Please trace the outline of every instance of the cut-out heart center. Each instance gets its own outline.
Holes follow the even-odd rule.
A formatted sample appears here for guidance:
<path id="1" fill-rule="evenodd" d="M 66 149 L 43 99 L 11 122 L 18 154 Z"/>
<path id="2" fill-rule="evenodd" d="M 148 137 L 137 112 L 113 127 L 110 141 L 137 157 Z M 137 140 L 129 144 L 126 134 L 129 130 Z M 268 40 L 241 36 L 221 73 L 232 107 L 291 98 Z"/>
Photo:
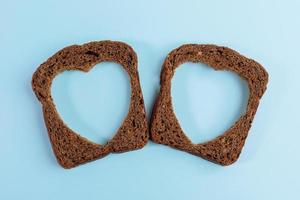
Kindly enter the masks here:
<path id="1" fill-rule="evenodd" d="M 237 121 L 241 115 L 245 112 L 248 100 L 249 93 L 247 83 L 234 73 L 227 71 L 216 71 L 212 68 L 202 63 L 186 63 L 179 67 L 178 67 L 172 81 L 172 86 L 171 90 L 172 94 L 172 102 L 174 107 L 174 111 L 185 134 L 191 139 L 193 143 L 203 143 L 215 138 L 220 135 L 221 135 Z"/>
<path id="2" fill-rule="evenodd" d="M 58 112 L 66 124 L 74 131 L 84 137 L 98 144 L 105 144 L 117 131 L 128 113 L 130 101 L 130 84 L 129 77 L 125 70 L 118 64 L 111 62 L 102 62 L 93 67 L 88 73 L 86 73 L 79 71 L 66 71 L 56 77 L 53 82 L 52 87 L 52 95 Z"/>

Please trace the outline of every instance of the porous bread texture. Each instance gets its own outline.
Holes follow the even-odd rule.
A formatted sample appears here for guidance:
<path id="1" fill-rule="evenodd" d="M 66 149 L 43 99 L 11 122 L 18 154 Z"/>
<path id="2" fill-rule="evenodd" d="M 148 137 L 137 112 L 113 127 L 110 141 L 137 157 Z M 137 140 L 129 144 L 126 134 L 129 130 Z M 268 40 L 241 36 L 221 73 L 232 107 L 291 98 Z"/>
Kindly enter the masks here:
<path id="1" fill-rule="evenodd" d="M 137 67 L 138 63 L 136 54 L 130 46 L 122 42 L 110 41 L 101 41 L 97 42 L 92 42 L 81 45 L 74 45 L 66 47 L 59 51 L 38 67 L 32 78 L 32 88 L 42 105 L 44 119 L 52 146 L 53 151 L 60 165 L 65 168 L 71 168 L 90 161 L 101 158 L 110 153 L 125 152 L 141 148 L 148 142 L 147 124 L 144 104 Z M 63 121 L 60 117 L 57 111 L 51 95 L 51 84 L 56 75 L 66 70 L 78 70 L 87 72 L 97 64 L 106 61 L 111 61 L 120 64 L 126 71 L 130 77 L 131 93 L 131 99 L 128 113 L 122 124 L 112 139 L 103 145 L 92 142 L 71 130 Z"/>
<path id="2" fill-rule="evenodd" d="M 153 109 L 150 125 L 150 137 L 154 142 L 172 147 L 201 157 L 209 161 L 222 165 L 229 165 L 233 163 L 238 159 L 243 147 L 261 98 L 266 90 L 268 79 L 268 73 L 260 64 L 253 60 L 245 57 L 230 48 L 213 45 L 187 44 L 171 51 L 166 58 L 162 67 L 160 83 L 161 87 Z M 171 81 L 177 67 L 186 62 L 201 62 L 208 65 L 216 70 L 227 70 L 237 73 L 243 79 L 247 81 L 249 89 L 249 98 L 247 108 L 245 114 L 238 119 L 231 127 L 220 136 L 208 142 L 198 144 L 194 144 L 184 133 L 175 115 L 172 104 L 171 89 Z"/>

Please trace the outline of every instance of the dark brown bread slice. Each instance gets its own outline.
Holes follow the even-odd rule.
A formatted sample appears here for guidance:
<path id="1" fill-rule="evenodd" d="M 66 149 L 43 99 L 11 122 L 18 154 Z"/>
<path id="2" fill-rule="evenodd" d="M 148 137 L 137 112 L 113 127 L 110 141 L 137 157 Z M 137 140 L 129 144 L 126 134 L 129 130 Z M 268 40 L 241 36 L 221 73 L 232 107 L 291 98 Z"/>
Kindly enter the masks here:
<path id="1" fill-rule="evenodd" d="M 67 47 L 59 51 L 45 62 L 39 66 L 33 75 L 32 82 L 32 87 L 38 99 L 42 105 L 45 122 L 55 156 L 62 167 L 67 168 L 71 168 L 76 166 L 102 157 L 112 152 L 123 152 L 142 148 L 148 141 L 147 126 L 144 103 L 140 85 L 137 67 L 138 63 L 136 54 L 130 46 L 122 42 L 106 41 L 92 42 L 82 45 L 75 45 Z M 113 138 L 104 145 L 94 143 L 74 132 L 66 125 L 60 117 L 56 109 L 51 96 L 51 87 L 52 81 L 56 75 L 66 70 L 79 70 L 87 72 L 96 64 L 105 61 L 111 61 L 121 64 L 129 75 L 131 87 L 131 98 L 130 107 L 127 116 Z"/>
<path id="2" fill-rule="evenodd" d="M 167 145 L 177 149 L 182 150 L 201 157 L 212 162 L 223 165 L 229 165 L 233 163 L 238 159 L 244 144 L 253 119 L 259 104 L 259 101 L 266 89 L 268 78 L 268 74 L 264 68 L 258 63 L 241 55 L 235 51 L 229 48 L 212 45 L 187 44 L 180 47 L 172 51 L 165 60 L 162 68 L 161 77 L 161 88 L 153 110 L 150 127 L 150 137 L 154 142 Z M 235 72 L 242 78 L 247 81 L 250 93 L 246 112 L 235 124 L 219 137 L 205 143 L 195 144 L 187 137 L 181 128 L 173 110 L 171 92 L 171 81 L 176 69 L 179 65 L 188 61 L 193 62 L 201 62 L 206 64 L 217 70 L 227 70 Z"/>

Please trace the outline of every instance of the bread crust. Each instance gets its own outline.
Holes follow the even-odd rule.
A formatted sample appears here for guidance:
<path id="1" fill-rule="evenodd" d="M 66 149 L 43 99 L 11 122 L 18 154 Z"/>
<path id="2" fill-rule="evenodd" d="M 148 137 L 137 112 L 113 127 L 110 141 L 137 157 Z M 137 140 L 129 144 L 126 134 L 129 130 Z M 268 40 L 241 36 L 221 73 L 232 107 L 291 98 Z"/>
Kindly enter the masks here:
<path id="1" fill-rule="evenodd" d="M 92 42 L 81 45 L 74 45 L 66 47 L 56 53 L 45 62 L 40 65 L 33 75 L 32 80 L 32 88 L 42 105 L 44 119 L 52 146 L 53 151 L 59 164 L 65 168 L 71 168 L 90 161 L 101 158 L 110 153 L 125 152 L 141 148 L 148 142 L 147 123 L 143 98 L 138 73 L 138 63 L 136 54 L 130 46 L 122 42 L 110 41 L 100 41 L 96 42 Z M 57 111 L 51 95 L 51 84 L 56 75 L 66 70 L 78 70 L 87 72 L 97 64 L 106 61 L 110 61 L 118 63 L 123 67 L 130 77 L 131 95 L 129 110 L 127 115 L 122 124 L 112 139 L 103 145 L 97 144 L 81 136 L 69 128 L 62 120 Z"/>
<path id="2" fill-rule="evenodd" d="M 268 74 L 264 68 L 260 64 L 253 60 L 245 57 L 230 48 L 213 45 L 193 44 L 187 44 L 179 47 L 170 52 L 166 58 L 162 67 L 160 83 L 161 87 L 153 109 L 150 124 L 150 139 L 157 143 L 167 145 L 173 148 L 188 152 L 212 162 L 222 165 L 229 165 L 235 162 L 238 158 L 242 150 L 261 98 L 267 88 Z M 220 136 L 208 142 L 198 144 L 194 144 L 184 133 L 175 115 L 172 104 L 171 89 L 171 81 L 177 67 L 186 62 L 201 62 L 208 65 L 216 70 L 227 70 L 237 73 L 243 79 L 247 81 L 249 89 L 249 98 L 246 113 L 242 116 L 226 131 Z"/>

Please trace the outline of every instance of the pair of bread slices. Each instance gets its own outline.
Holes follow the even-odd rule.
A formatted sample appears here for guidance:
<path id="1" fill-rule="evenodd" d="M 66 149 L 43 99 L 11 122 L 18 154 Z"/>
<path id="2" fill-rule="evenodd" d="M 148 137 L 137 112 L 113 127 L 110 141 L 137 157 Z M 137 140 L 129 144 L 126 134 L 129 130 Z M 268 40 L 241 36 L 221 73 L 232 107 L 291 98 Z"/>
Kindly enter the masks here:
<path id="1" fill-rule="evenodd" d="M 230 165 L 238 159 L 257 109 L 261 98 L 266 89 L 268 78 L 268 73 L 260 64 L 243 56 L 231 49 L 214 45 L 206 45 L 192 44 L 184 45 L 170 52 L 164 62 L 161 73 L 161 88 L 153 109 L 149 127 L 146 119 L 144 102 L 140 84 L 137 66 L 137 56 L 133 49 L 125 43 L 112 41 L 100 41 L 79 45 L 72 45 L 59 51 L 40 66 L 33 75 L 32 82 L 32 87 L 42 106 L 45 122 L 54 153 L 60 165 L 65 168 L 71 168 L 90 161 L 101 158 L 109 154 L 130 151 L 144 147 L 149 138 L 154 142 L 166 145 L 193 154 L 220 165 Z M 97 64 L 104 61 L 111 61 L 122 65 L 130 77 L 131 93 L 131 100 L 128 114 L 113 138 L 104 145 L 94 143 L 74 132 L 61 119 L 56 109 L 51 96 L 51 84 L 56 75 L 66 70 L 79 70 L 87 72 Z M 235 72 L 242 78 L 247 81 L 250 93 L 246 112 L 235 124 L 219 137 L 205 143 L 195 144 L 185 135 L 174 113 L 171 95 L 171 80 L 177 67 L 184 62 L 202 62 L 212 67 L 216 70 L 227 70 Z"/>

